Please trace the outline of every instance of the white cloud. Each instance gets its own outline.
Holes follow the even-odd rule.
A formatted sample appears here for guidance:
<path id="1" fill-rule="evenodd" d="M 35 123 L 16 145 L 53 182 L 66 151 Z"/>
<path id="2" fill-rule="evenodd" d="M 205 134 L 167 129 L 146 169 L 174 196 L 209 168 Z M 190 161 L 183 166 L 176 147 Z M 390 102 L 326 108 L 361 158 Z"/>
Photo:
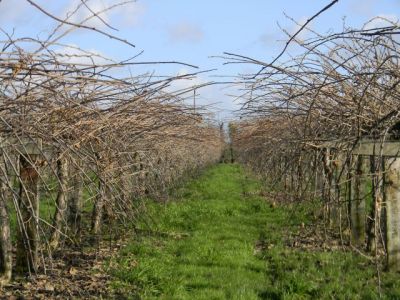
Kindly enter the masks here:
<path id="1" fill-rule="evenodd" d="M 383 27 L 387 26 L 391 26 L 399 23 L 399 17 L 393 14 L 387 15 L 389 14 L 380 14 L 368 22 L 364 25 L 364 29 L 371 29 Z"/>
<path id="2" fill-rule="evenodd" d="M 289 34 L 292 36 L 307 22 L 308 18 L 309 17 L 303 16 L 297 22 L 297 24 L 294 24 L 292 28 L 290 29 Z M 309 32 L 308 32 L 307 28 L 312 28 L 311 26 L 312 24 L 310 23 L 296 36 L 296 39 L 303 40 L 305 40 L 307 37 Z"/>
<path id="3" fill-rule="evenodd" d="M 135 26 L 139 24 L 142 17 L 145 14 L 146 10 L 146 6 L 141 2 L 134 2 L 136 3 L 132 3 L 122 6 L 119 7 L 112 12 L 113 18 L 117 22 L 124 26 Z"/>
<path id="4" fill-rule="evenodd" d="M 67 6 L 63 15 L 68 17 L 68 21 L 75 23 L 80 23 L 84 21 L 89 18 L 91 20 L 86 21 L 84 24 L 88 26 L 92 26 L 98 28 L 104 26 L 104 25 L 100 18 L 106 22 L 110 22 L 109 21 L 108 15 L 103 11 L 107 8 L 103 1 L 95 1 L 97 2 L 89 1 L 86 2 L 87 7 L 84 6 L 81 1 L 75 0 L 70 2 L 68 6 Z M 96 13 L 99 17 L 90 18 L 94 14 L 90 10 L 91 10 Z M 77 9 L 78 5 L 80 7 Z"/>
<path id="5" fill-rule="evenodd" d="M 182 22 L 174 25 L 170 27 L 168 31 L 169 39 L 172 42 L 187 42 L 194 43 L 199 42 L 204 38 L 204 34 L 201 28 L 198 26 L 189 22 L 184 21 Z"/>
<path id="6" fill-rule="evenodd" d="M 189 76 L 190 72 L 187 69 L 183 68 L 182 69 L 178 71 L 177 76 L 176 74 L 177 77 L 181 76 L 183 77 L 181 79 L 174 80 L 168 88 L 168 91 L 174 93 L 172 92 L 188 90 L 195 86 L 199 86 L 205 84 L 207 81 L 200 76 Z M 189 75 L 185 77 L 184 78 L 185 75 Z"/>
<path id="7" fill-rule="evenodd" d="M 133 26 L 138 24 L 141 16 L 143 15 L 146 9 L 143 3 L 139 2 L 124 3 L 120 0 L 98 0 L 86 1 L 86 6 L 82 4 L 82 0 L 74 0 L 69 2 L 69 5 L 64 10 L 63 16 L 70 16 L 69 20 L 70 22 L 79 23 L 85 21 L 85 25 L 95 27 L 98 29 L 103 29 L 107 27 L 106 23 L 112 26 L 116 23 L 119 25 L 128 26 Z M 94 16 L 94 12 L 98 17 Z M 78 5 L 80 9 L 77 9 Z M 84 21 L 88 19 L 90 20 Z"/>
<path id="8" fill-rule="evenodd" d="M 100 65 L 113 63 L 105 57 L 105 55 L 98 51 L 93 49 L 85 51 L 80 50 L 77 45 L 71 44 L 72 45 L 67 45 L 54 51 L 57 55 L 57 58 L 62 62 L 68 63 L 83 64 L 88 64 L 90 65 L 95 64 Z"/>
<path id="9" fill-rule="evenodd" d="M 92 17 L 84 25 L 92 26 L 102 30 L 110 31 L 104 23 L 105 22 L 114 27 L 125 26 L 135 26 L 139 24 L 142 17 L 146 11 L 145 0 L 140 0 L 137 2 L 129 2 L 122 5 L 117 5 L 130 0 L 86 0 L 85 2 L 89 9 L 84 5 L 81 0 L 59 0 L 55 1 L 41 0 L 35 0 L 35 2 L 51 14 L 63 19 L 70 14 L 69 22 L 80 23 L 93 15 L 92 11 L 98 14 L 100 18 Z M 17 28 L 26 26 L 29 22 L 34 22 L 37 29 L 38 27 L 48 26 L 42 29 L 48 30 L 51 18 L 46 16 L 36 8 L 31 5 L 25 0 L 0 0 L 0 27 L 9 28 Z M 112 10 L 106 10 L 113 6 Z M 75 9 L 79 6 L 78 10 Z"/>
<path id="10" fill-rule="evenodd" d="M 282 40 L 282 36 L 277 32 L 267 32 L 259 36 L 257 42 L 263 44 L 261 45 L 265 46 L 269 48 L 272 48 L 277 46 L 280 40 Z"/>
<path id="11" fill-rule="evenodd" d="M 182 96 L 186 104 L 190 106 L 193 105 L 193 90 L 190 90 L 195 86 L 201 86 L 196 91 L 196 106 L 199 108 L 204 108 L 208 111 L 214 113 L 216 118 L 221 120 L 233 118 L 232 112 L 240 108 L 240 104 L 234 101 L 234 97 L 228 95 L 238 95 L 241 93 L 236 86 L 218 85 L 204 85 L 210 82 L 206 75 L 200 74 L 190 79 L 175 80 L 167 90 L 167 91 L 172 93 L 180 91 L 188 90 L 189 92 Z M 177 75 L 181 75 L 190 74 L 190 72 L 184 68 L 179 71 Z"/>

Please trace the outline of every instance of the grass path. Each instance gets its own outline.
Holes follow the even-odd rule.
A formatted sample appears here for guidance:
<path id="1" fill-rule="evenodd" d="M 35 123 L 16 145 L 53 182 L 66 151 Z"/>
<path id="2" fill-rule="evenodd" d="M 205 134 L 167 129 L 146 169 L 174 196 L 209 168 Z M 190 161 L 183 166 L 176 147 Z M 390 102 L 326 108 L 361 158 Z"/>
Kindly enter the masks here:
<path id="1" fill-rule="evenodd" d="M 244 199 L 244 192 L 248 193 L 251 188 L 256 188 L 256 182 L 247 180 L 246 185 L 244 176 L 237 165 L 221 165 L 208 171 L 198 180 L 191 182 L 184 190 L 183 201 L 171 202 L 165 207 L 156 205 L 151 208 L 153 218 L 157 220 L 157 231 L 162 232 L 169 232 L 169 235 L 140 236 L 137 241 L 124 249 L 118 264 L 125 263 L 126 267 L 121 269 L 115 275 L 135 285 L 140 295 L 145 298 L 160 297 L 171 299 L 257 299 L 265 283 L 265 263 L 255 256 L 255 244 L 266 228 L 268 211 L 266 203 L 260 199 L 248 197 Z M 134 268 L 130 268 L 132 263 L 126 258 L 134 255 L 138 259 L 133 262 Z"/>
<path id="2" fill-rule="evenodd" d="M 108 269 L 114 279 L 112 287 L 120 299 L 287 299 L 375 299 L 379 296 L 376 286 L 377 279 L 374 267 L 370 262 L 360 256 L 347 252 L 305 251 L 285 246 L 284 239 L 288 232 L 296 230 L 302 222 L 307 223 L 307 207 L 299 208 L 294 212 L 284 207 L 273 208 L 262 198 L 257 195 L 260 187 L 257 181 L 245 175 L 239 166 L 221 164 L 206 171 L 200 178 L 192 181 L 180 191 L 182 199 L 164 204 L 153 204 L 147 207 L 154 223 L 150 231 L 144 223 L 136 236 L 121 252 L 117 258 L 110 259 Z M 389 299 L 398 299 L 400 292 L 398 277 L 388 277 L 383 279 L 386 284 L 383 288 Z"/>

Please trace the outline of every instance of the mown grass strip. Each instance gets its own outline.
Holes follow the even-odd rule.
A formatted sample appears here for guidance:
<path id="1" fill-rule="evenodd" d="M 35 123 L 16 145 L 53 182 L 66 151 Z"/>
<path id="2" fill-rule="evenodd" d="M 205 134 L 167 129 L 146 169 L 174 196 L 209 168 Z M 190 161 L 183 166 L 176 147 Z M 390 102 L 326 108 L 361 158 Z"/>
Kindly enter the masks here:
<path id="1" fill-rule="evenodd" d="M 309 205 L 285 206 L 272 207 L 264 198 L 259 196 L 260 183 L 250 176 L 246 175 L 240 166 L 221 164 L 208 170 L 199 178 L 191 182 L 180 191 L 183 199 L 177 199 L 166 204 L 154 203 L 148 206 L 148 212 L 156 222 L 152 228 L 148 228 L 144 223 L 140 225 L 135 237 L 120 253 L 118 257 L 110 259 L 106 267 L 113 277 L 112 288 L 119 298 L 138 299 L 320 299 L 375 299 L 379 297 L 377 273 L 373 264 L 357 254 L 338 250 L 332 251 L 314 249 L 302 250 L 287 246 L 286 239 L 289 232 L 293 232 L 303 223 L 310 224 L 309 215 Z M 400 299 L 400 289 L 396 274 L 386 273 L 381 276 L 383 298 L 392 299 Z"/>

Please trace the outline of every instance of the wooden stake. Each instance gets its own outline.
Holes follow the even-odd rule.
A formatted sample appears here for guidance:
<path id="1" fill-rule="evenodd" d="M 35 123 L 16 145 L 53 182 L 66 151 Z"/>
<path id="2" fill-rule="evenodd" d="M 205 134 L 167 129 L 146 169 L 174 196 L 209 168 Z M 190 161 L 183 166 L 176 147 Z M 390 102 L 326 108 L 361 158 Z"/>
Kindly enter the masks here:
<path id="1" fill-rule="evenodd" d="M 10 281 L 12 274 L 12 249 L 11 236 L 9 216 L 9 212 L 7 208 L 7 203 L 9 200 L 9 191 L 7 185 L 8 179 L 3 160 L 2 159 L 1 167 L 1 171 L 0 194 L 1 192 L 0 201 L 0 286 L 4 283 L 6 283 Z"/>
<path id="2" fill-rule="evenodd" d="M 350 191 L 350 212 L 351 222 L 352 244 L 356 246 L 360 246 L 364 244 L 365 240 L 365 228 L 366 206 L 366 197 L 368 193 L 367 188 L 367 184 L 365 176 L 366 170 L 366 159 L 361 156 L 357 156 L 356 161 L 355 170 L 351 181 L 352 185 Z"/>
<path id="3" fill-rule="evenodd" d="M 400 158 L 390 158 L 387 163 L 388 168 L 386 178 L 386 211 L 387 215 L 386 219 L 387 256 L 387 263 L 388 269 L 395 271 L 400 271 Z"/>
<path id="4" fill-rule="evenodd" d="M 39 204 L 39 188 L 38 181 L 39 175 L 37 169 L 38 165 L 39 155 L 35 154 L 26 154 L 24 155 L 20 155 L 20 178 L 19 201 L 19 218 L 20 228 L 17 247 L 16 270 L 19 273 L 36 273 L 37 269 L 39 236 L 38 236 Z"/>

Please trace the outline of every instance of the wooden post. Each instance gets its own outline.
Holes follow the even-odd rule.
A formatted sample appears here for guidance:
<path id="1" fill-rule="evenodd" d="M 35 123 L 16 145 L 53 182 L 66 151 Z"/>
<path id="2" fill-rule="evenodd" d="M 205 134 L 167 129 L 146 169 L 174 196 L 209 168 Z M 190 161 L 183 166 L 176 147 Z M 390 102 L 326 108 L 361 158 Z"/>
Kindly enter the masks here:
<path id="1" fill-rule="evenodd" d="M 50 239 L 50 246 L 52 250 L 57 249 L 59 244 L 61 232 L 65 216 L 67 205 L 66 197 L 67 193 L 68 185 L 68 160 L 60 156 L 57 160 L 57 174 L 59 185 L 58 193 L 56 200 L 56 210 L 53 219 L 53 224 L 52 233 Z"/>
<path id="2" fill-rule="evenodd" d="M 80 235 L 81 224 L 82 204 L 83 180 L 80 176 L 79 166 L 72 167 L 69 169 L 73 171 L 70 174 L 71 178 L 70 185 L 71 192 L 69 193 L 68 206 L 68 216 L 67 218 L 70 229 L 73 235 L 76 237 Z"/>
<path id="3" fill-rule="evenodd" d="M 391 158 L 386 160 L 388 169 L 386 175 L 386 192 L 385 190 L 386 198 L 386 233 L 387 245 L 386 243 L 387 251 L 387 263 L 388 269 L 395 271 L 400 271 L 400 158 Z"/>
<path id="4" fill-rule="evenodd" d="M 342 154 L 335 151 L 335 161 L 331 157 L 332 180 L 331 203 L 331 226 L 339 226 L 340 230 L 340 235 L 342 232 L 341 228 L 342 224 L 341 205 L 343 188 L 340 184 L 341 176 L 342 176 L 341 171 L 343 167 L 343 163 L 344 159 Z"/>
<path id="5" fill-rule="evenodd" d="M 320 177 L 318 176 L 319 166 L 319 164 L 318 157 L 319 153 L 317 149 L 314 152 L 314 162 L 313 164 L 314 170 L 313 169 L 314 174 L 314 193 L 313 197 L 316 198 L 317 198 L 320 193 L 319 192 L 322 187 L 322 185 L 320 181 Z"/>
<path id="6" fill-rule="evenodd" d="M 365 229 L 366 207 L 366 197 L 368 193 L 367 188 L 367 182 L 365 177 L 367 168 L 366 167 L 366 159 L 362 156 L 357 156 L 355 163 L 355 168 L 353 176 L 352 176 L 350 192 L 350 205 L 351 231 L 352 234 L 351 239 L 352 243 L 356 246 L 362 246 L 365 241 Z"/>
<path id="7" fill-rule="evenodd" d="M 331 156 L 332 156 L 331 149 L 325 147 L 325 151 L 323 159 L 324 167 L 324 198 L 323 196 L 325 203 L 325 222 L 326 222 L 331 226 L 332 224 L 331 207 L 334 197 L 336 189 L 335 188 L 333 180 L 334 174 L 334 169 L 333 171 Z"/>
<path id="8" fill-rule="evenodd" d="M 370 169 L 372 176 L 372 205 L 370 209 L 367 225 L 367 251 L 376 252 L 380 230 L 381 218 L 382 194 L 383 189 L 382 184 L 383 184 L 382 167 L 383 162 L 381 157 L 370 155 Z"/>
<path id="9" fill-rule="evenodd" d="M 103 211 L 106 194 L 106 182 L 104 182 L 103 172 L 99 172 L 98 193 L 95 202 L 92 215 L 92 225 L 91 227 L 94 235 L 96 239 L 100 233 L 103 214 Z"/>
<path id="10" fill-rule="evenodd" d="M 12 249 L 11 234 L 9 216 L 8 208 L 7 207 L 7 203 L 9 200 L 8 179 L 7 174 L 5 167 L 4 161 L 1 159 L 1 166 L 0 175 L 1 179 L 0 186 L 0 194 L 1 192 L 0 201 L 0 286 L 4 283 L 6 283 L 10 281 L 12 274 Z"/>
<path id="11" fill-rule="evenodd" d="M 20 227 L 18 239 L 16 263 L 16 272 L 21 273 L 32 272 L 36 273 L 37 269 L 38 253 L 38 238 L 39 202 L 39 175 L 37 169 L 38 167 L 39 155 L 35 154 L 25 154 L 20 156 L 20 177 L 19 200 L 19 212 L 17 212 Z"/>
<path id="12" fill-rule="evenodd" d="M 305 182 L 302 165 L 303 161 L 302 152 L 301 149 L 299 155 L 297 162 L 296 171 L 296 198 L 297 196 L 300 200 L 302 198 L 303 194 L 303 185 L 306 184 Z"/>

